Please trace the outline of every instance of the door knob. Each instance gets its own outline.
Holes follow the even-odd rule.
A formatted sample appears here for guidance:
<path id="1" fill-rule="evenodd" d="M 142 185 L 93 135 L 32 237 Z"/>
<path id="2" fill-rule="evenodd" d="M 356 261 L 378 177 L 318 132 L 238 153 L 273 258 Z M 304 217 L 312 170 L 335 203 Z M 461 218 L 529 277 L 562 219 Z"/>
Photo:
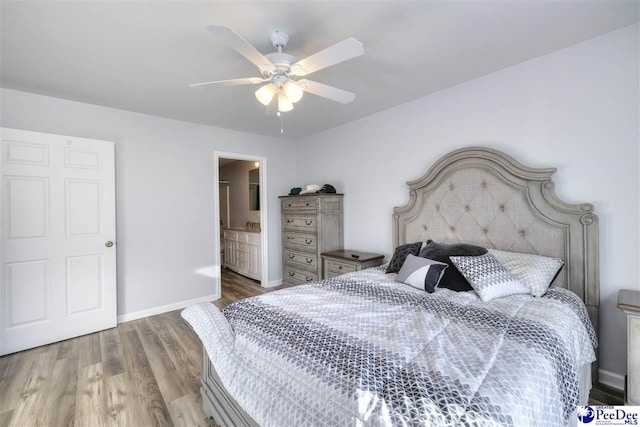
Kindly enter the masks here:
<path id="1" fill-rule="evenodd" d="M 107 241 L 106 243 L 105 241 L 105 246 L 108 247 L 112 247 L 114 243 L 111 241 Z"/>

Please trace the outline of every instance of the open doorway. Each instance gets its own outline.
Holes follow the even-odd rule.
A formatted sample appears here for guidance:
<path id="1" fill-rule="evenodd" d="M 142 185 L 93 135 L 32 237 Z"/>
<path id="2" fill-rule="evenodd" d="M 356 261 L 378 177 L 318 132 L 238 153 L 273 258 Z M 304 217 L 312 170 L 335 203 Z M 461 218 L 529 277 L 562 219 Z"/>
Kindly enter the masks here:
<path id="1" fill-rule="evenodd" d="M 264 287 L 268 286 L 267 221 L 266 178 L 266 159 L 259 156 L 221 152 L 214 152 L 216 170 L 214 186 L 216 203 L 218 207 L 214 212 L 217 226 L 216 252 L 219 256 L 220 277 L 223 278 L 222 272 L 232 271 L 246 278 L 257 281 Z"/>

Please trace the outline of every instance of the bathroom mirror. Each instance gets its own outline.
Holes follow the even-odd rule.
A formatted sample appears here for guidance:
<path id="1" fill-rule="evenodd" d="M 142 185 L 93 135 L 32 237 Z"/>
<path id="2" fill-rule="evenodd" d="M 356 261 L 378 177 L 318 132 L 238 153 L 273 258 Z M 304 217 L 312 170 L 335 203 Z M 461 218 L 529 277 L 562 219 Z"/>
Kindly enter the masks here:
<path id="1" fill-rule="evenodd" d="M 260 182 L 259 173 L 259 169 L 258 168 L 250 170 L 248 173 L 249 177 L 249 210 L 256 211 L 260 211 L 260 201 L 259 180 Z"/>

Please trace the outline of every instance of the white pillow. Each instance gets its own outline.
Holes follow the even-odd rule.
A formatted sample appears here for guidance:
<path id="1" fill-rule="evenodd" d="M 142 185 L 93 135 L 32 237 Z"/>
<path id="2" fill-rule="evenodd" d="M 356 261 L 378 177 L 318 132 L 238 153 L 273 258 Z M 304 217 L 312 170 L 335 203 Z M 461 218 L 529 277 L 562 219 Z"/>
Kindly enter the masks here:
<path id="1" fill-rule="evenodd" d="M 549 257 L 533 254 L 529 254 L 489 249 L 489 253 L 493 254 L 506 268 L 512 274 L 525 286 L 529 289 L 529 293 L 537 297 L 544 295 L 554 279 L 564 264 L 563 259 Z"/>
<path id="2" fill-rule="evenodd" d="M 467 280 L 483 301 L 489 301 L 493 299 L 516 294 L 526 294 L 530 291 L 519 280 L 506 269 L 494 255 L 488 253 L 480 256 L 451 256 L 450 260 Z"/>

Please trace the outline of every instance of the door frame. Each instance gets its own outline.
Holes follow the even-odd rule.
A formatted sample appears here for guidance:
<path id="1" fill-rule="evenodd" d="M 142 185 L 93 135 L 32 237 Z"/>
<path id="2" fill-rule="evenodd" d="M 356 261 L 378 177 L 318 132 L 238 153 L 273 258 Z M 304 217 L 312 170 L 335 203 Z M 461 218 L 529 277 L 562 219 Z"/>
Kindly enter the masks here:
<path id="1" fill-rule="evenodd" d="M 221 289 L 221 274 L 220 243 L 221 239 L 219 223 L 220 223 L 219 206 L 219 186 L 220 182 L 219 169 L 219 159 L 222 158 L 256 162 L 260 162 L 259 172 L 260 182 L 260 188 L 259 192 L 260 202 L 261 252 L 261 287 L 269 287 L 268 274 L 268 220 L 267 175 L 267 158 L 265 157 L 251 154 L 214 151 L 214 199 L 215 207 L 214 211 L 215 237 L 214 246 L 215 250 L 214 257 L 214 263 L 216 270 L 216 276 L 218 279 L 216 285 L 218 295 L 222 296 Z"/>

